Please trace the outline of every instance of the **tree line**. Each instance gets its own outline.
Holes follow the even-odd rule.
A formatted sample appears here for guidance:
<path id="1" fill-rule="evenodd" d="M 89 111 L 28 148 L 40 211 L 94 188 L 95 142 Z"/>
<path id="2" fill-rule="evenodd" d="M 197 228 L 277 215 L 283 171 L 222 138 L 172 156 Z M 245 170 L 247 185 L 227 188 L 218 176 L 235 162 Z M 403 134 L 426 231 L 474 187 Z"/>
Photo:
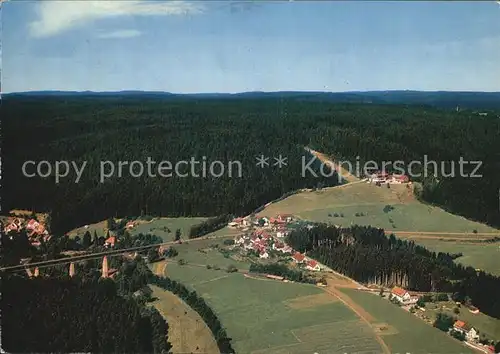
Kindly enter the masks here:
<path id="1" fill-rule="evenodd" d="M 210 329 L 217 343 L 219 349 L 222 354 L 226 354 L 235 353 L 235 352 L 231 344 L 231 338 L 229 338 L 226 331 L 214 311 L 209 306 L 202 297 L 197 294 L 196 291 L 190 291 L 182 284 L 174 280 L 172 280 L 166 277 L 159 277 L 155 275 L 150 275 L 150 281 L 151 283 L 171 292 L 178 296 L 199 314 Z"/>
<path id="2" fill-rule="evenodd" d="M 470 298 L 472 303 L 484 313 L 496 318 L 500 318 L 500 304 L 497 299 L 500 298 L 500 278 L 484 272 L 477 272 L 473 267 L 466 267 L 453 262 L 453 256 L 446 253 L 436 253 L 416 244 L 412 241 L 398 239 L 393 235 L 386 237 L 383 229 L 361 226 L 355 226 L 348 228 L 338 228 L 334 226 L 325 224 L 319 224 L 310 230 L 304 227 L 292 231 L 287 238 L 287 243 L 295 249 L 308 255 L 333 269 L 358 281 L 366 283 L 373 283 L 385 286 L 400 286 L 410 290 L 429 292 L 444 292 L 453 293 L 456 301 L 464 301 L 466 297 Z"/>
<path id="3" fill-rule="evenodd" d="M 202 237 L 203 236 L 227 226 L 228 222 L 232 219 L 232 215 L 228 214 L 211 218 L 198 224 L 191 226 L 189 233 L 189 237 L 190 239 Z"/>
<path id="4" fill-rule="evenodd" d="M 278 263 L 265 264 L 257 263 L 251 263 L 249 270 L 251 272 L 275 275 L 277 276 L 281 276 L 289 280 L 299 282 L 314 284 L 318 281 L 315 278 L 307 275 L 301 270 L 290 269 L 287 265 Z"/>

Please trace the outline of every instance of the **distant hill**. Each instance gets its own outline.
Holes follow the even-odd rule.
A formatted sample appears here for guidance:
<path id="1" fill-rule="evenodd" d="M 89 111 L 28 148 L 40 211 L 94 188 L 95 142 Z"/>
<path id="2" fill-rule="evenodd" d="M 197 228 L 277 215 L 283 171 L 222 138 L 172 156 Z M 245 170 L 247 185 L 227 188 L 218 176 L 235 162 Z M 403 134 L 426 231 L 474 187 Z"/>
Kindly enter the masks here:
<path id="1" fill-rule="evenodd" d="M 286 99 L 297 99 L 311 101 L 339 103 L 391 104 L 426 105 L 442 108 L 453 109 L 457 106 L 467 109 L 500 109 L 500 92 L 463 92 L 441 91 L 430 92 L 426 91 L 370 91 L 362 92 L 358 91 L 333 93 L 329 92 L 311 92 L 291 91 L 269 92 L 245 92 L 232 94 L 228 93 L 214 93 L 180 94 L 158 91 L 118 91 L 112 92 L 72 91 L 34 91 L 4 94 L 4 97 L 68 97 L 91 97 L 100 96 L 117 97 L 121 96 L 134 97 L 178 98 L 209 99 L 262 99 L 266 98 L 273 99 L 279 98 Z"/>

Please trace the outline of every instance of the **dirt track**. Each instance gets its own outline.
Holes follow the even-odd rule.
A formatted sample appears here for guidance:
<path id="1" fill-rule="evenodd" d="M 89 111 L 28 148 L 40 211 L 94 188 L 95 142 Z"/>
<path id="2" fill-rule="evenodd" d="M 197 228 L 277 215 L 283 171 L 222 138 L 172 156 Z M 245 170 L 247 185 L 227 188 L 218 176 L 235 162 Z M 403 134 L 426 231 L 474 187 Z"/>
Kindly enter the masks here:
<path id="1" fill-rule="evenodd" d="M 315 156 L 317 158 L 324 164 L 332 166 L 341 176 L 343 179 L 350 183 L 351 182 L 357 182 L 361 180 L 357 177 L 351 174 L 348 170 L 344 169 L 341 165 L 336 164 L 332 159 L 325 154 L 322 153 L 311 149 L 305 146 L 305 150 L 309 152 Z"/>

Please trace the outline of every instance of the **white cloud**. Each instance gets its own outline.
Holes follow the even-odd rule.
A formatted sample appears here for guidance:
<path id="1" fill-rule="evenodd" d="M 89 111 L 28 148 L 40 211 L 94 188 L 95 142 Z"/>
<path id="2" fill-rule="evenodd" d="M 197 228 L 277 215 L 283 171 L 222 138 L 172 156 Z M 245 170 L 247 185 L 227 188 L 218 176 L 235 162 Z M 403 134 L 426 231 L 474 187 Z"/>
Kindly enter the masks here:
<path id="1" fill-rule="evenodd" d="M 141 36 L 142 32 L 135 30 L 129 30 L 126 29 L 122 30 L 117 30 L 112 32 L 104 33 L 100 35 L 99 34 L 99 38 L 107 39 L 114 38 L 131 38 Z"/>
<path id="2" fill-rule="evenodd" d="M 95 0 L 89 0 L 85 1 L 44 1 L 39 3 L 37 10 L 38 18 L 29 24 L 30 34 L 35 37 L 47 37 L 55 35 L 67 30 L 87 24 L 96 20 L 124 16 L 158 16 L 183 15 L 203 12 L 203 7 L 198 3 L 193 3 L 182 1 L 154 1 L 152 2 L 140 0 L 117 1 Z"/>

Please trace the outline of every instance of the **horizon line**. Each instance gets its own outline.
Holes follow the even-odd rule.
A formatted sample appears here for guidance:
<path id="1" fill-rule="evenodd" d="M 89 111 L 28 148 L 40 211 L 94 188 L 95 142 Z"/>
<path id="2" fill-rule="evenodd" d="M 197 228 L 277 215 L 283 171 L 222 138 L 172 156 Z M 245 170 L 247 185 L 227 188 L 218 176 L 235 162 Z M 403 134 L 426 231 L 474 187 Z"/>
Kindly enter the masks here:
<path id="1" fill-rule="evenodd" d="M 428 90 L 410 89 L 362 90 L 336 91 L 304 90 L 290 90 L 268 91 L 249 91 L 227 92 L 219 92 L 215 91 L 205 92 L 194 92 L 186 93 L 156 90 L 142 90 L 134 89 L 112 90 L 101 91 L 87 90 L 70 90 L 49 89 L 45 90 L 32 90 L 22 91 L 0 92 L 0 95 L 22 94 L 37 93 L 94 93 L 98 94 L 113 93 L 124 93 L 128 92 L 145 93 L 153 93 L 179 95 L 201 95 L 205 94 L 224 95 L 234 95 L 250 93 L 272 94 L 273 93 L 325 93 L 329 94 L 344 93 L 360 93 L 383 92 L 416 92 L 435 93 L 439 92 L 462 93 L 500 93 L 500 91 L 485 91 L 463 90 Z"/>

